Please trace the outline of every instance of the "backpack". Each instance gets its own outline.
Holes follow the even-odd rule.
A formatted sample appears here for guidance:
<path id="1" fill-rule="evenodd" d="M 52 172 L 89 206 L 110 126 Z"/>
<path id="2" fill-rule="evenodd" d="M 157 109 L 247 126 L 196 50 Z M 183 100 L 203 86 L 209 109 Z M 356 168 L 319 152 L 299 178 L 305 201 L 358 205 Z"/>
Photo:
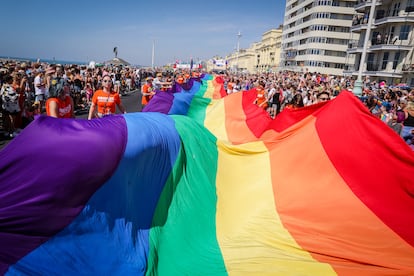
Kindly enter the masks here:
<path id="1" fill-rule="evenodd" d="M 18 102 L 19 96 L 14 88 L 9 84 L 4 84 L 2 87 L 0 92 L 1 96 L 2 108 L 8 112 L 13 113 L 20 112 L 20 107 Z"/>
<path id="2" fill-rule="evenodd" d="M 397 112 L 396 110 L 397 119 L 397 123 L 401 123 L 404 122 L 405 118 L 405 112 L 402 110 L 398 110 Z"/>

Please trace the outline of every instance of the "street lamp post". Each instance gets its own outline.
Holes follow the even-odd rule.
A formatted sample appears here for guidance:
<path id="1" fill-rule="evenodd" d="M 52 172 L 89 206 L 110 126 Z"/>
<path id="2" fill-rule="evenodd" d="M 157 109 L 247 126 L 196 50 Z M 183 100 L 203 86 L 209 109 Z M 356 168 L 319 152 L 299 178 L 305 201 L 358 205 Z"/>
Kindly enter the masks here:
<path id="1" fill-rule="evenodd" d="M 368 45 L 368 43 L 371 31 L 372 21 L 373 21 L 376 4 L 376 0 L 371 0 L 371 4 L 369 17 L 368 20 L 367 27 L 364 39 L 363 49 L 360 60 L 359 65 L 359 70 L 357 79 L 354 84 L 354 86 L 353 93 L 358 96 L 362 95 L 362 86 L 363 88 L 362 74 L 364 67 Z"/>
<path id="2" fill-rule="evenodd" d="M 152 69 L 154 69 L 154 65 L 155 53 L 155 39 L 153 39 L 152 44 Z"/>
<path id="3" fill-rule="evenodd" d="M 242 35 L 240 31 L 239 31 L 237 35 L 238 39 L 237 46 L 236 61 L 236 69 L 238 72 L 238 61 L 239 57 L 240 45 L 240 38 Z"/>

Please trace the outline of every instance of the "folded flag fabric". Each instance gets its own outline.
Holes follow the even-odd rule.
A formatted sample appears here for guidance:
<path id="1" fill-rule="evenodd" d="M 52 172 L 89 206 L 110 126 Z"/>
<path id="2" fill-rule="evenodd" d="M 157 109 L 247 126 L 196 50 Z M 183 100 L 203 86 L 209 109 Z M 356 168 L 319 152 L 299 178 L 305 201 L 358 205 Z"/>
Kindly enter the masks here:
<path id="1" fill-rule="evenodd" d="M 286 109 L 274 119 L 254 104 L 255 89 L 226 95 L 223 86 L 223 79 L 217 76 L 203 75 L 186 85 L 156 94 L 143 112 L 112 116 L 94 120 L 64 119 L 41 117 L 33 122 L 0 153 L 0 274 L 11 275 L 206 275 L 414 275 L 414 153 L 386 124 L 374 117 L 353 94 L 343 91 L 334 100 L 296 110 Z"/>

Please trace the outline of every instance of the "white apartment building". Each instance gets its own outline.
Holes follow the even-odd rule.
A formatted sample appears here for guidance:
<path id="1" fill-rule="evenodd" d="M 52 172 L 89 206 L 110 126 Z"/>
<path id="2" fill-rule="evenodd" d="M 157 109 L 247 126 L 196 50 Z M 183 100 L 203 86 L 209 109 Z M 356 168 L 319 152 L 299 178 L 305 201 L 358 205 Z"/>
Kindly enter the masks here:
<path id="1" fill-rule="evenodd" d="M 351 26 L 357 0 L 286 0 L 286 5 L 284 21 L 280 67 L 279 69 L 284 70 L 318 72 L 324 74 L 342 75 L 347 63 L 354 63 L 353 56 L 347 53 L 348 44 L 351 39 L 359 39 L 359 37 L 351 36 Z"/>
<path id="2" fill-rule="evenodd" d="M 414 22 L 414 0 L 377 0 L 363 1 L 359 0 L 354 8 L 356 12 L 351 29 L 353 33 L 360 34 L 359 38 L 351 43 L 348 52 L 355 55 L 355 61 L 346 72 L 355 76 L 359 74 L 360 68 L 360 64 L 362 64 L 362 76 L 371 80 L 379 81 L 384 80 L 389 84 L 405 83 L 409 86 L 414 86 L 414 61 L 413 57 L 414 53 L 414 34 L 413 30 Z M 364 50 L 365 43 L 365 60 L 361 62 L 361 58 Z M 368 25 L 371 11 L 373 11 L 373 15 L 371 21 L 371 25 Z M 365 38 L 368 33 L 368 39 Z"/>

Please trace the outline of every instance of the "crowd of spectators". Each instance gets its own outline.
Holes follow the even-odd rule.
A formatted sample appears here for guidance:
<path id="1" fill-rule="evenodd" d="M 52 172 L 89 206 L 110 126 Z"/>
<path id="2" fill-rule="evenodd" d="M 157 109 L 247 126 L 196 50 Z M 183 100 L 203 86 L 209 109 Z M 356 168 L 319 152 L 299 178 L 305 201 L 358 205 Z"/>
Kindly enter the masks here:
<path id="1" fill-rule="evenodd" d="M 198 76 L 203 70 L 162 70 L 142 69 L 126 66 L 105 65 L 92 67 L 85 65 L 65 65 L 36 62 L 22 62 L 10 60 L 2 60 L 0 64 L 1 108 L 3 134 L 13 137 L 32 120 L 36 114 L 40 114 L 45 111 L 44 104 L 49 95 L 49 90 L 53 78 L 60 77 L 70 84 L 70 94 L 73 99 L 75 110 L 88 110 L 92 96 L 96 90 L 102 88 L 102 75 L 111 75 L 114 84 L 113 89 L 121 95 L 131 90 L 139 89 L 147 85 L 154 86 L 154 90 L 161 90 L 165 89 L 174 82 L 182 83 L 192 76 Z M 329 75 L 311 72 L 295 72 L 285 71 L 281 72 L 252 74 L 224 72 L 220 75 L 224 78 L 224 88 L 228 94 L 249 90 L 255 88 L 257 92 L 257 99 L 253 102 L 268 112 L 273 119 L 285 108 L 298 108 L 333 99 L 345 90 L 352 91 L 354 86 L 354 79 L 350 77 Z M 372 114 L 387 124 L 411 145 L 413 137 L 414 117 L 414 92 L 412 88 L 389 84 L 384 81 L 378 82 L 372 81 L 367 76 L 363 82 L 363 89 L 360 98 Z M 157 88 L 157 82 L 161 87 Z"/>
<path id="2" fill-rule="evenodd" d="M 304 72 L 300 73 L 287 71 L 283 72 L 255 74 L 225 74 L 225 85 L 228 94 L 250 89 L 254 87 L 257 88 L 257 98 L 254 102 L 267 111 L 268 111 L 271 117 L 275 118 L 279 112 L 286 108 L 298 108 L 334 99 L 343 91 L 353 91 L 354 87 L 355 81 L 352 77 L 329 75 L 311 72 Z M 390 85 L 385 81 L 371 81 L 369 77 L 365 77 L 363 84 L 362 94 L 359 98 L 372 114 L 388 125 L 409 144 L 413 145 L 414 113 L 414 89 L 405 85 L 392 84 Z"/>
<path id="3" fill-rule="evenodd" d="M 114 85 L 114 90 L 121 95 L 133 90 L 139 88 L 141 79 L 146 77 L 149 73 L 145 70 L 127 66 L 115 66 L 110 64 L 99 66 L 94 66 L 70 64 L 51 64 L 44 62 L 16 61 L 17 60 L 0 60 L 0 87 L 2 88 L 0 100 L 0 136 L 7 136 L 7 138 L 12 138 L 18 134 L 27 124 L 31 122 L 36 115 L 46 113 L 45 103 L 48 98 L 53 97 L 51 88 L 56 78 L 62 78 L 70 88 L 70 95 L 73 100 L 75 113 L 83 111 L 87 112 L 89 108 L 93 93 L 102 87 L 102 76 L 107 73 L 112 77 Z"/>

